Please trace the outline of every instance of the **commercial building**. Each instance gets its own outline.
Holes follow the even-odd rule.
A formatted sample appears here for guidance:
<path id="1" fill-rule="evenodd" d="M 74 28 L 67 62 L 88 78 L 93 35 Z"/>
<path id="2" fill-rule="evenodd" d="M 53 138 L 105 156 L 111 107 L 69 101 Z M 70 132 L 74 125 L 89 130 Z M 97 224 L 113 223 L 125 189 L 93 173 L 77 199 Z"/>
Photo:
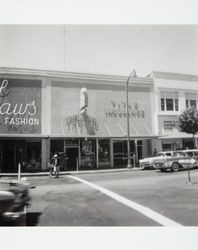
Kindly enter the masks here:
<path id="1" fill-rule="evenodd" d="M 127 126 L 126 103 L 126 86 L 127 76 L 104 75 L 50 71 L 7 68 L 0 68 L 0 172 L 16 172 L 18 163 L 22 162 L 22 171 L 46 171 L 51 156 L 56 152 L 60 153 L 62 170 L 68 170 L 127 167 Z M 128 91 L 129 99 L 129 114 L 130 144 L 132 165 L 137 164 L 139 159 L 153 155 L 154 150 L 162 151 L 193 147 L 193 139 L 191 135 L 179 131 L 177 120 L 179 114 L 188 107 L 198 106 L 198 76 L 160 72 L 153 72 L 147 77 L 138 77 L 130 79 Z"/>
<path id="2" fill-rule="evenodd" d="M 181 132 L 178 126 L 178 117 L 185 109 L 190 107 L 194 107 L 198 108 L 198 76 L 192 75 L 172 73 L 158 72 L 152 72 L 150 75 L 154 82 L 155 108 L 155 131 L 159 136 L 158 140 L 152 140 L 153 149 L 155 147 L 159 151 L 174 150 L 178 149 L 193 148 L 194 144 L 192 135 Z M 195 136 L 196 140 L 196 148 L 197 146 L 197 135 Z"/>
<path id="3" fill-rule="evenodd" d="M 74 73 L 8 68 L 0 68 L 0 168 L 2 172 L 16 172 L 18 163 L 22 162 L 23 171 L 41 171 L 45 170 L 52 154 L 59 151 L 61 154 L 61 169 L 68 170 L 103 168 L 127 167 L 127 133 L 126 110 L 126 83 L 127 77 L 121 76 L 101 75 Z M 149 77 L 138 77 L 130 81 L 128 90 L 129 96 L 129 105 L 131 148 L 131 155 L 133 164 L 143 157 L 152 154 L 152 139 L 158 137 L 155 128 L 155 104 L 153 79 Z"/>

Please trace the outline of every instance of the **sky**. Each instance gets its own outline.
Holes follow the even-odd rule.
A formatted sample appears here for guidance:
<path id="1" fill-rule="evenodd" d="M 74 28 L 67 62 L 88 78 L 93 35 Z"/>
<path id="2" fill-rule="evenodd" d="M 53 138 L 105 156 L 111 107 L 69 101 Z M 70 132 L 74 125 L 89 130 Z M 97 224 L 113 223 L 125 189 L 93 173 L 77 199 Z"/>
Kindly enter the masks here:
<path id="1" fill-rule="evenodd" d="M 12 67 L 62 71 L 117 75 L 128 75 L 135 68 L 138 76 L 145 76 L 149 74 L 153 71 L 159 71 L 198 75 L 198 25 L 115 25 L 36 25 L 10 25 L 0 24 L 0 67 Z"/>

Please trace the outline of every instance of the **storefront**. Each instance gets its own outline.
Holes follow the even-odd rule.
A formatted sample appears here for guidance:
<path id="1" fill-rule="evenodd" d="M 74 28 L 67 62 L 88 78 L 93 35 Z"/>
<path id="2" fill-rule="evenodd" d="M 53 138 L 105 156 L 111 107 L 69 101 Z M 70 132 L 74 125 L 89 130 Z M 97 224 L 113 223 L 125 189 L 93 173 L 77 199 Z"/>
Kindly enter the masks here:
<path id="1" fill-rule="evenodd" d="M 7 77 L 5 78 L 0 78 L 0 168 L 1 172 L 16 172 L 19 162 L 23 163 L 23 169 L 36 169 L 41 170 L 41 101 L 41 81 L 33 79 L 24 79 Z"/>
<path id="2" fill-rule="evenodd" d="M 58 152 L 61 159 L 61 169 L 71 171 L 83 169 L 126 167 L 127 163 L 127 151 L 126 96 L 125 87 L 126 81 L 126 77 L 57 72 L 14 69 L 0 69 L 1 76 L 0 82 L 0 167 L 2 172 L 17 172 L 18 162 L 22 162 L 22 171 L 45 171 L 53 154 Z M 153 132 L 153 83 L 151 78 L 137 78 L 129 87 L 129 110 L 131 146 L 131 158 L 133 164 L 137 163 L 139 159 L 148 155 L 151 143 L 151 139 L 158 137 Z"/>
<path id="3" fill-rule="evenodd" d="M 159 126 L 160 132 L 159 130 L 160 135 L 160 139 L 161 143 L 162 151 L 169 151 L 182 149 L 186 149 L 186 148 L 190 149 L 194 148 L 194 140 L 192 135 L 181 132 L 178 126 L 178 116 L 171 116 L 165 115 L 167 116 L 159 116 L 158 123 L 159 121 Z"/>
<path id="4" fill-rule="evenodd" d="M 192 135 L 182 132 L 178 126 L 178 116 L 185 110 L 191 107 L 195 107 L 198 108 L 198 76 L 194 75 L 174 73 L 172 72 L 165 72 L 153 71 L 150 75 L 153 79 L 154 85 L 155 105 L 155 109 L 154 113 L 156 114 L 155 119 L 156 123 L 155 127 L 156 131 L 159 135 L 159 140 L 153 140 L 152 147 L 157 149 L 157 151 L 167 151 L 171 150 L 184 149 L 188 148 L 191 149 L 198 146 L 197 135 L 195 135 L 195 141 Z"/>
<path id="5" fill-rule="evenodd" d="M 63 168 L 68 170 L 119 167 L 126 167 L 127 163 L 127 144 L 126 103 L 125 80 L 114 77 L 114 82 L 111 77 L 104 79 L 104 75 L 102 81 L 100 78 L 94 79 L 88 79 L 79 81 L 58 80 L 52 80 L 50 84 L 51 88 L 51 155 L 55 152 L 62 152 L 65 156 L 66 160 Z M 138 160 L 148 154 L 148 141 L 157 136 L 153 134 L 152 121 L 152 79 L 139 79 L 129 87 L 129 107 L 131 146 L 131 155 L 132 163 L 138 163 Z"/>

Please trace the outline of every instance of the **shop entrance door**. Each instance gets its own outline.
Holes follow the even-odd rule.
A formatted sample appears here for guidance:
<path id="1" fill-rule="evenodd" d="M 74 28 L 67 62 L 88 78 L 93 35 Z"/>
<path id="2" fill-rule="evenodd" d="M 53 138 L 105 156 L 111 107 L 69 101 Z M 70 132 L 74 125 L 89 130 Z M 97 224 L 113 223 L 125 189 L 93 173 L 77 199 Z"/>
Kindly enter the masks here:
<path id="1" fill-rule="evenodd" d="M 67 165 L 67 170 L 72 171 L 78 170 L 77 169 L 77 160 L 79 156 L 79 152 L 78 154 L 79 150 L 78 147 L 67 147 L 66 149 Z"/>

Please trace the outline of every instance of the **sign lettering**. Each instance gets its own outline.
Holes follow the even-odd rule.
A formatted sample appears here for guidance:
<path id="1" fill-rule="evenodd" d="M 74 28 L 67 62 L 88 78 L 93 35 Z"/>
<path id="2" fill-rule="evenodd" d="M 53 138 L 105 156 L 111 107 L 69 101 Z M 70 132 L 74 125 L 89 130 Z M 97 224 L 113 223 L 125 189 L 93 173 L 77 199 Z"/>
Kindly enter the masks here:
<path id="1" fill-rule="evenodd" d="M 121 102 L 111 101 L 111 107 L 108 109 L 104 109 L 105 116 L 109 118 L 126 118 L 127 116 L 127 107 L 126 102 Z M 129 103 L 128 108 L 129 113 L 129 117 L 138 118 L 145 118 L 145 112 L 144 110 L 139 108 L 139 106 L 137 102 L 133 103 L 134 104 Z"/>
<path id="2" fill-rule="evenodd" d="M 18 81 L 14 79 L 10 80 L 4 79 L 0 84 L 0 130 L 11 132 L 27 133 L 28 131 L 34 133 L 40 129 L 40 115 L 38 112 L 38 106 L 37 102 L 38 100 L 34 98 L 34 94 L 41 90 L 37 84 L 35 88 L 29 88 L 25 85 L 22 87 L 20 87 L 20 82 L 15 84 L 10 84 L 9 81 Z M 26 81 L 35 82 L 30 80 Z M 23 81 L 25 80 L 20 80 Z"/>

